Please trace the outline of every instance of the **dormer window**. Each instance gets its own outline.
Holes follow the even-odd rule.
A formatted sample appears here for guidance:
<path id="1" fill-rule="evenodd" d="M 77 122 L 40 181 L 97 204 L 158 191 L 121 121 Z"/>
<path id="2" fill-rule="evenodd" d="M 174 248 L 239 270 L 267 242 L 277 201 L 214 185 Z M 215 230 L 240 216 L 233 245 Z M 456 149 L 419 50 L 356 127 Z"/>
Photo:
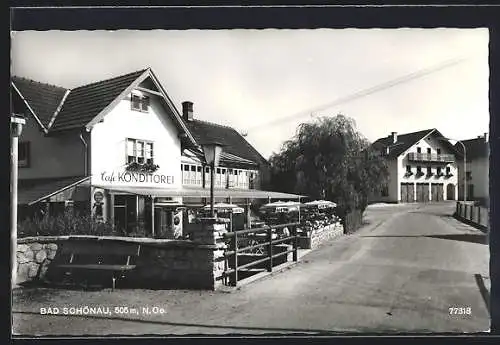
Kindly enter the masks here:
<path id="1" fill-rule="evenodd" d="M 149 104 L 150 102 L 149 97 L 142 95 L 132 93 L 131 98 L 131 109 L 135 111 L 146 112 L 150 111 L 149 110 Z"/>

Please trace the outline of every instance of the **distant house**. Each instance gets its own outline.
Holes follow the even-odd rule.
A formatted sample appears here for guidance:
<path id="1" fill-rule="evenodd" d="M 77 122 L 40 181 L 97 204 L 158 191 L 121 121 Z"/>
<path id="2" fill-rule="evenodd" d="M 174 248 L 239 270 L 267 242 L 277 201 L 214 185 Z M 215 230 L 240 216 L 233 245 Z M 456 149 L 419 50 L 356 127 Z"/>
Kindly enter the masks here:
<path id="1" fill-rule="evenodd" d="M 436 129 L 428 129 L 416 132 L 401 134 L 394 132 L 387 136 L 377 140 L 372 144 L 372 148 L 378 151 L 380 155 L 386 158 L 389 170 L 388 183 L 380 188 L 374 195 L 370 196 L 370 201 L 411 203 L 416 202 L 434 202 L 457 199 L 457 166 L 456 157 L 457 153 L 453 145 Z"/>
<path id="2" fill-rule="evenodd" d="M 466 164 L 467 194 L 467 200 L 475 200 L 487 205 L 489 201 L 489 151 L 488 136 L 486 132 L 483 136 L 468 140 L 464 140 L 461 142 L 465 145 L 466 153 Z M 464 197 L 463 192 L 464 170 L 463 161 L 458 164 L 459 188 L 459 194 L 461 199 Z M 463 146 L 458 142 L 455 146 L 457 151 L 463 154 Z"/>
<path id="3" fill-rule="evenodd" d="M 210 179 L 209 168 L 204 165 L 202 144 L 215 139 L 225 145 L 215 175 L 216 202 L 269 197 L 287 197 L 282 193 L 264 192 L 261 187 L 266 185 L 269 173 L 269 163 L 233 128 L 199 120 L 193 116 L 193 102 L 184 102 L 180 113 L 163 88 L 152 69 L 150 68 L 70 89 L 16 77 L 11 80 L 12 107 L 14 113 L 23 113 L 28 119 L 19 144 L 19 216 L 33 212 L 56 214 L 70 207 L 88 210 L 95 216 L 110 221 L 128 231 L 142 224 L 149 231 L 171 227 L 182 227 L 182 218 L 186 218 L 182 207 L 190 204 L 199 206 L 205 204 L 209 196 Z"/>

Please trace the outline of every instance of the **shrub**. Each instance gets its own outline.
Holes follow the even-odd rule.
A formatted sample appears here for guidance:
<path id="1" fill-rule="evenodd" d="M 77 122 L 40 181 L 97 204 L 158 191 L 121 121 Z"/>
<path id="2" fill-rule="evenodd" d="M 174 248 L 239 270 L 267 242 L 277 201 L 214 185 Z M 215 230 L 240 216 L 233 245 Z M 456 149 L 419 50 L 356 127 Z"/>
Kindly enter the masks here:
<path id="1" fill-rule="evenodd" d="M 18 224 L 18 237 L 39 236 L 52 236 L 75 235 L 117 236 L 125 234 L 116 230 L 111 222 L 104 222 L 96 219 L 88 215 L 82 215 L 76 212 L 67 211 L 62 214 L 51 216 L 45 215 L 42 217 L 34 217 L 25 219 Z"/>

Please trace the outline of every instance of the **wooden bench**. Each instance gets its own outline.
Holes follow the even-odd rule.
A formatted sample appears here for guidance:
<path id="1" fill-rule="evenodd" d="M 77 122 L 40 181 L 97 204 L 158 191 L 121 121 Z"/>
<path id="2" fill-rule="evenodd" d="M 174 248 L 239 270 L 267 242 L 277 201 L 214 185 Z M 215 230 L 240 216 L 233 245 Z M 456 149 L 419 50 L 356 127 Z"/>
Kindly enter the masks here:
<path id="1" fill-rule="evenodd" d="M 75 240 L 63 243 L 58 254 L 61 258 L 60 263 L 55 267 L 63 270 L 66 275 L 72 276 L 74 271 L 105 272 L 111 273 L 112 283 L 112 289 L 115 290 L 117 277 L 123 278 L 127 272 L 133 270 L 136 266 L 135 261 L 140 254 L 141 244 L 123 242 L 109 241 L 99 241 Z"/>

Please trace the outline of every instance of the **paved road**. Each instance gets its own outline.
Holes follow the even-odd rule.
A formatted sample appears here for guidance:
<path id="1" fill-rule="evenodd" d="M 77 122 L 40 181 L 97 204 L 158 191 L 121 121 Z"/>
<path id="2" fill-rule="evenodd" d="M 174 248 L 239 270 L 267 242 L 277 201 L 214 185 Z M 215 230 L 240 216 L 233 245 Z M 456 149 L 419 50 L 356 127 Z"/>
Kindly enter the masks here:
<path id="1" fill-rule="evenodd" d="M 212 334 L 243 333 L 248 334 L 279 333 L 362 332 L 479 332 L 489 329 L 489 315 L 487 306 L 489 253 L 485 235 L 479 231 L 452 218 L 453 204 L 399 205 L 370 208 L 367 212 L 368 225 L 356 234 L 337 239 L 303 257 L 300 263 L 292 268 L 246 285 L 233 292 L 156 291 L 140 290 L 92 292 L 55 290 L 32 290 L 16 291 L 14 298 L 14 331 L 18 334 L 95 334 Z M 164 315 L 137 315 L 105 317 L 40 315 L 40 307 L 64 305 L 99 305 L 112 307 L 117 305 L 158 306 L 165 308 Z M 449 314 L 452 307 L 470 308 L 471 315 Z"/>

